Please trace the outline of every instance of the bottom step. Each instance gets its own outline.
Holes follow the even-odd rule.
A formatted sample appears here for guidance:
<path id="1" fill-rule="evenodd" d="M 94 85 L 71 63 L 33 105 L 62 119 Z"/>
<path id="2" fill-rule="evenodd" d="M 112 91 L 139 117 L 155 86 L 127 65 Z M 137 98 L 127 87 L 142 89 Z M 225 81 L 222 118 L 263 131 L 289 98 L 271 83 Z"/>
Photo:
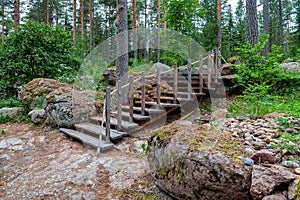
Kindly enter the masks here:
<path id="1" fill-rule="evenodd" d="M 70 136 L 79 140 L 84 144 L 86 144 L 94 147 L 97 148 L 99 147 L 99 140 L 96 138 L 86 134 L 70 129 L 64 128 L 60 128 L 60 131 Z M 100 150 L 103 151 L 107 151 L 113 148 L 114 145 L 112 143 L 108 143 L 104 141 L 101 141 L 100 146 Z"/>

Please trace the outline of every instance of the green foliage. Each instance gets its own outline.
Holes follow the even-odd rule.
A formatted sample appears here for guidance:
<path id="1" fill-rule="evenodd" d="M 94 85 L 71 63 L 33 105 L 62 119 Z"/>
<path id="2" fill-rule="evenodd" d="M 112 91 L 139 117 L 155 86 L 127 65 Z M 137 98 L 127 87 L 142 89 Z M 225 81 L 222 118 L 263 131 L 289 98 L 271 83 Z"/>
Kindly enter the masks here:
<path id="1" fill-rule="evenodd" d="M 149 63 L 148 64 L 146 59 L 137 60 L 134 60 L 132 57 L 130 60 L 129 58 L 129 70 L 133 72 L 149 71 L 152 67 L 153 63 L 151 62 Z"/>
<path id="2" fill-rule="evenodd" d="M 237 49 L 242 59 L 242 65 L 237 68 L 238 75 L 236 81 L 237 82 L 236 86 L 243 90 L 253 90 L 255 86 L 257 91 L 261 90 L 262 93 L 275 94 L 288 94 L 295 93 L 295 91 L 300 91 L 300 74 L 285 71 L 279 68 L 279 63 L 282 63 L 285 58 L 281 52 L 281 48 L 277 46 L 273 45 L 272 47 L 272 51 L 266 59 L 261 53 L 267 41 L 268 37 L 266 34 L 261 36 L 258 43 L 253 47 L 248 43 L 245 44 L 238 48 Z"/>
<path id="3" fill-rule="evenodd" d="M 1 99 L 0 102 L 0 109 L 6 107 L 12 108 L 13 107 L 24 107 L 24 104 L 18 100 L 14 98 L 9 98 L 7 99 Z"/>
<path id="4" fill-rule="evenodd" d="M 4 89 L 10 87 L 16 88 L 16 86 L 21 85 L 37 77 L 52 78 L 56 78 L 68 73 L 76 71 L 79 67 L 80 63 L 73 55 L 72 36 L 62 28 L 60 27 L 53 28 L 45 24 L 32 21 L 30 21 L 25 24 L 20 26 L 18 31 L 13 32 L 7 37 L 5 42 L 0 49 L 0 56 L 1 64 L 0 72 L 1 76 L 0 83 L 0 87 Z"/>

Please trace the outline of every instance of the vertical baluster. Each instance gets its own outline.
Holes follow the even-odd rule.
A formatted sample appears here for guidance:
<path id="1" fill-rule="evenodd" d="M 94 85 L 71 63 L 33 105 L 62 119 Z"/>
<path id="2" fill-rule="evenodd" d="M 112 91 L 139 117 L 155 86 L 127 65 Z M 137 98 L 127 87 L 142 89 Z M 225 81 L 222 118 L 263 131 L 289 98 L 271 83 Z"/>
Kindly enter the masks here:
<path id="1" fill-rule="evenodd" d="M 175 63 L 174 68 L 174 82 L 173 86 L 174 98 L 174 103 L 176 103 L 177 99 L 178 85 L 177 87 L 178 83 L 178 68 L 177 63 Z"/>
<path id="2" fill-rule="evenodd" d="M 145 84 L 146 86 L 145 79 L 145 73 L 143 70 L 142 75 L 142 86 L 141 90 L 142 94 L 141 93 L 142 97 L 142 102 L 141 109 L 141 113 L 144 117 L 145 113 Z"/>
<path id="3" fill-rule="evenodd" d="M 110 91 L 111 93 L 110 87 L 107 87 L 106 90 L 106 121 L 105 119 L 106 123 L 106 141 L 109 142 L 110 142 L 110 112 L 111 104 Z M 102 134 L 101 132 L 100 134 Z"/>
<path id="4" fill-rule="evenodd" d="M 160 97 L 161 93 L 160 95 L 161 91 L 160 92 L 161 79 L 160 68 L 157 68 L 157 103 L 159 106 L 160 102 Z"/>
<path id="5" fill-rule="evenodd" d="M 121 92 L 122 84 L 121 86 L 121 81 L 120 79 L 117 83 L 117 127 L 120 132 L 122 128 L 122 99 Z"/>
<path id="6" fill-rule="evenodd" d="M 191 58 L 188 58 L 188 100 L 192 99 L 191 98 L 192 87 L 191 74 Z"/>
<path id="7" fill-rule="evenodd" d="M 211 56 L 211 52 L 208 52 L 208 61 L 207 65 L 208 71 L 208 76 L 207 85 L 208 89 L 211 89 L 211 79 L 212 75 L 211 72 L 212 74 L 211 67 L 212 69 L 211 65 L 212 63 L 211 59 L 212 61 Z"/>
<path id="8" fill-rule="evenodd" d="M 203 57 L 204 56 L 200 55 L 199 62 L 199 81 L 200 93 L 204 92 L 203 91 Z"/>
<path id="9" fill-rule="evenodd" d="M 133 121 L 133 104 L 134 98 L 133 87 L 134 89 L 133 84 L 133 75 L 130 75 L 130 79 L 129 90 L 129 111 L 130 118 L 129 120 L 131 124 Z"/>

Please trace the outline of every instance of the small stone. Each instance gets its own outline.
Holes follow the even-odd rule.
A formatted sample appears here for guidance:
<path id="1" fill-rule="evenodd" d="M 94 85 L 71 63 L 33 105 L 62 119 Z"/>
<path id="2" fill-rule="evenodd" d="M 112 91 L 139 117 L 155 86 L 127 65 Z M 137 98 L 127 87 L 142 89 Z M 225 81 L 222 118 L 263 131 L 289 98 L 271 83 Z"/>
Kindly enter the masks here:
<path id="1" fill-rule="evenodd" d="M 265 163 L 274 164 L 276 162 L 276 158 L 275 157 L 270 154 L 272 153 L 264 152 L 256 152 L 251 158 L 257 163 Z"/>
<path id="2" fill-rule="evenodd" d="M 250 166 L 254 164 L 254 160 L 251 160 L 253 159 L 246 157 L 248 158 L 244 158 L 243 161 L 245 164 Z"/>
<path id="3" fill-rule="evenodd" d="M 45 140 L 45 136 L 39 136 L 38 138 L 40 143 L 43 143 Z"/>
<path id="4" fill-rule="evenodd" d="M 232 137 L 238 137 L 238 136 L 237 132 L 233 132 L 232 135 Z"/>
<path id="5" fill-rule="evenodd" d="M 282 152 L 283 155 L 286 155 L 290 152 L 286 149 L 283 149 Z"/>
<path id="6" fill-rule="evenodd" d="M 272 194 L 274 195 L 269 195 L 264 197 L 262 200 L 287 200 L 287 198 L 282 194 Z"/>
<path id="7" fill-rule="evenodd" d="M 245 152 L 247 155 L 251 155 L 255 153 L 255 151 L 253 149 L 249 148 L 245 148 Z"/>
<path id="8" fill-rule="evenodd" d="M 300 168 L 300 166 L 298 162 L 294 161 L 282 161 L 282 165 L 289 168 Z"/>
<path id="9" fill-rule="evenodd" d="M 0 143 L 0 149 L 3 149 L 7 147 L 7 143 L 6 140 L 1 140 Z"/>
<path id="10" fill-rule="evenodd" d="M 265 146 L 269 149 L 274 149 L 276 147 L 272 144 L 268 144 Z"/>
<path id="11" fill-rule="evenodd" d="M 247 141 L 251 141 L 249 142 L 253 141 L 253 138 L 252 137 L 248 137 L 243 140 Z"/>
<path id="12" fill-rule="evenodd" d="M 251 137 L 251 134 L 249 133 L 245 133 L 244 136 L 246 138 Z"/>
<path id="13" fill-rule="evenodd" d="M 295 168 L 295 170 L 294 170 L 296 174 L 300 175 L 300 168 Z"/>
<path id="14" fill-rule="evenodd" d="M 254 134 L 254 136 L 260 136 L 266 133 L 264 132 L 266 131 L 258 130 L 260 131 L 256 131 Z"/>
<path id="15" fill-rule="evenodd" d="M 286 128 L 286 132 L 290 133 L 294 133 L 294 129 L 290 128 Z"/>
<path id="16" fill-rule="evenodd" d="M 9 145 L 18 145 L 22 144 L 22 140 L 18 138 L 11 138 L 7 139 L 8 146 Z"/>

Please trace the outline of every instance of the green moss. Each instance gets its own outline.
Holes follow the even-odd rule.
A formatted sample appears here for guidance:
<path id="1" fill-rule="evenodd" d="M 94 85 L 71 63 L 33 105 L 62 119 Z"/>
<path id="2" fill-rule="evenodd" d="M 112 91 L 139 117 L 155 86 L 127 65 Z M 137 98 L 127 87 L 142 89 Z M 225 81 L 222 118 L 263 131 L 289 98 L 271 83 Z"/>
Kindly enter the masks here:
<path id="1" fill-rule="evenodd" d="M 298 187 L 296 192 L 295 193 L 295 199 L 299 199 L 300 197 L 300 180 L 298 183 Z"/>
<path id="2" fill-rule="evenodd" d="M 167 177 L 167 169 L 165 168 L 161 168 L 157 170 L 157 174 L 163 179 L 166 179 Z"/>

